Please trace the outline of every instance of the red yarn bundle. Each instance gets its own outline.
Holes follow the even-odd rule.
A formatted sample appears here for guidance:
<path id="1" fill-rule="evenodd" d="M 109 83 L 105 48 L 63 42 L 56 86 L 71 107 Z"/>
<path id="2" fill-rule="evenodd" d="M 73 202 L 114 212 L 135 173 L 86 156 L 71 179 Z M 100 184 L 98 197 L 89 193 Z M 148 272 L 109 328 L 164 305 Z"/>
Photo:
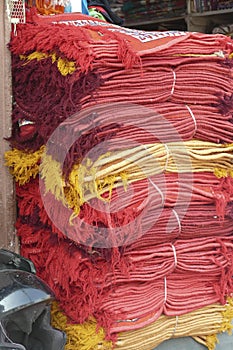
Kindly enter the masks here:
<path id="1" fill-rule="evenodd" d="M 117 322 L 137 318 L 136 322 L 128 322 L 128 326 L 124 325 L 124 330 L 134 329 L 145 325 L 157 319 L 161 313 L 172 316 L 183 314 L 212 303 L 219 302 L 224 304 L 226 296 L 233 292 L 232 277 L 232 235 L 225 238 L 200 238 L 189 240 L 178 240 L 173 244 L 169 243 L 160 245 L 135 247 L 129 247 L 124 253 L 123 260 L 111 265 L 100 257 L 96 257 L 92 262 L 89 257 L 85 256 L 80 248 L 70 244 L 69 240 L 57 237 L 45 228 L 34 231 L 33 226 L 18 221 L 18 231 L 22 241 L 22 252 L 38 266 L 38 274 L 51 286 L 63 309 L 74 322 L 79 323 L 87 319 L 90 315 L 94 315 L 99 323 L 110 333 L 122 330 Z"/>

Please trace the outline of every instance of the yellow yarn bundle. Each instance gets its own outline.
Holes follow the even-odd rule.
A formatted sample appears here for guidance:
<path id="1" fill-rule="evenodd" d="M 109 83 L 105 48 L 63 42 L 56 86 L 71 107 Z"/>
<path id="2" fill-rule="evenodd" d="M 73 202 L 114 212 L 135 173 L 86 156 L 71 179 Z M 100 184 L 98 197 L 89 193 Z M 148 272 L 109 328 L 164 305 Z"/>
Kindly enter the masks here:
<path id="1" fill-rule="evenodd" d="M 10 150 L 5 153 L 6 166 L 8 166 L 10 172 L 13 176 L 16 182 L 22 185 L 28 182 L 31 178 L 35 178 L 38 175 L 40 166 L 41 157 L 45 150 L 44 145 L 37 151 L 29 153 L 16 149 Z"/>
<path id="2" fill-rule="evenodd" d="M 213 172 L 218 177 L 233 176 L 233 144 L 219 145 L 209 142 L 192 140 L 181 143 L 157 144 L 144 145 L 115 152 L 109 152 L 100 156 L 97 160 L 93 162 L 88 158 L 84 159 L 82 163 L 74 165 L 66 181 L 62 175 L 62 165 L 53 159 L 51 155 L 46 154 L 46 148 L 43 146 L 37 151 L 33 153 L 27 153 L 16 149 L 6 152 L 5 156 L 7 165 L 15 179 L 21 185 L 29 181 L 31 177 L 35 178 L 39 173 L 45 184 L 46 191 L 53 193 L 56 199 L 60 201 L 65 205 L 73 209 L 74 215 L 78 215 L 81 205 L 94 197 L 104 199 L 101 196 L 108 191 L 110 200 L 112 189 L 123 185 L 126 191 L 127 184 L 161 173 L 165 171 L 169 173 L 202 172 Z"/>
<path id="3" fill-rule="evenodd" d="M 117 335 L 117 340 L 115 344 L 106 340 L 106 336 L 103 328 L 98 327 L 94 318 L 81 324 L 72 324 L 59 308 L 58 304 L 54 303 L 52 309 L 52 322 L 53 326 L 66 332 L 67 338 L 66 350 L 100 350 L 108 350 L 112 349 L 125 350 L 151 350 L 164 341 L 172 338 L 176 338 L 188 336 L 192 336 L 195 340 L 203 344 L 210 350 L 214 350 L 218 341 L 217 334 L 226 331 L 230 334 L 233 327 L 231 323 L 233 316 L 233 299 L 229 298 L 226 305 L 214 304 L 177 317 L 169 317 L 164 315 L 160 316 L 158 320 L 147 326 L 137 330 L 132 331 L 122 332 Z"/>
<path id="4" fill-rule="evenodd" d="M 97 324 L 94 318 L 90 319 L 82 324 L 73 324 L 69 323 L 67 316 L 61 312 L 59 308 L 58 303 L 54 302 L 52 306 L 51 312 L 52 318 L 52 325 L 56 328 L 62 330 L 66 333 L 67 339 L 65 350 L 109 350 L 113 348 L 113 345 L 111 341 L 105 340 L 105 333 L 102 327 L 97 326 Z"/>

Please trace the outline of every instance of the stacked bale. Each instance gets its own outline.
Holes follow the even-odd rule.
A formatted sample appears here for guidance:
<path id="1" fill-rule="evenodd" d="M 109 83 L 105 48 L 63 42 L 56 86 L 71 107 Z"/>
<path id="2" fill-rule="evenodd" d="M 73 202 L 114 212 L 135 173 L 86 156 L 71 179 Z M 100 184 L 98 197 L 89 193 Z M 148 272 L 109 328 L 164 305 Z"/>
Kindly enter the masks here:
<path id="1" fill-rule="evenodd" d="M 12 54 L 13 92 L 12 135 L 9 141 L 13 149 L 6 154 L 7 165 L 15 178 L 18 204 L 17 232 L 20 238 L 22 254 L 34 262 L 38 274 L 54 291 L 58 304 L 54 306 L 54 324 L 68 333 L 67 349 L 141 349 L 152 349 L 167 338 L 192 335 L 212 349 L 215 342 L 215 334 L 231 328 L 232 309 L 233 237 L 232 231 L 233 167 L 232 122 L 233 100 L 232 56 L 233 44 L 231 39 L 223 36 L 181 32 L 150 33 L 122 28 L 81 15 L 71 15 L 44 17 L 32 16 L 31 22 L 17 27 L 17 36 L 13 35 L 9 46 Z"/>

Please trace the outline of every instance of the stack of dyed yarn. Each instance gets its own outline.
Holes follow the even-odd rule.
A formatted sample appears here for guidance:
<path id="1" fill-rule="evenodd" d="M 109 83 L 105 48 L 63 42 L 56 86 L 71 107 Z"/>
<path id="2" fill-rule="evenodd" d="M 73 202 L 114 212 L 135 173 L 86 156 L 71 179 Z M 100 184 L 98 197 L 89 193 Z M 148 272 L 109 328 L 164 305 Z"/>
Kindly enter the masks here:
<path id="1" fill-rule="evenodd" d="M 18 206 L 17 231 L 21 245 L 21 254 L 33 261 L 39 275 L 54 291 L 57 301 L 53 308 L 53 325 L 67 332 L 67 350 L 116 349 L 153 349 L 164 340 L 174 337 L 192 336 L 210 349 L 214 348 L 217 333 L 231 330 L 233 281 L 233 170 L 232 166 L 233 152 L 232 136 L 233 90 L 232 40 L 222 35 L 211 35 L 183 32 L 146 32 L 126 29 L 82 15 L 73 14 L 39 17 L 33 13 L 28 24 L 17 26 L 17 36 L 13 35 L 9 46 L 12 56 L 13 92 L 12 135 L 9 141 L 13 149 L 6 153 L 7 165 L 15 179 Z"/>

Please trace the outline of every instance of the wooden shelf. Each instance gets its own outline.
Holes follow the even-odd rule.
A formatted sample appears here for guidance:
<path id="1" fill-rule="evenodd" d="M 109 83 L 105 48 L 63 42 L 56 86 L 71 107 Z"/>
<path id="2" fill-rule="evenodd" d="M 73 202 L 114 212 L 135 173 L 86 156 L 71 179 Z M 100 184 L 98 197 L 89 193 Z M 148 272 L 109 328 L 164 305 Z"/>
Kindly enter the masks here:
<path id="1" fill-rule="evenodd" d="M 141 20 L 132 22 L 128 21 L 125 21 L 124 26 L 127 27 L 132 27 L 145 25 L 156 24 L 156 23 L 171 22 L 176 21 L 185 20 L 186 16 L 187 15 L 181 15 L 183 16 L 171 17 L 164 17 L 156 18 L 148 20 Z"/>
<path id="2" fill-rule="evenodd" d="M 199 17 L 212 16 L 224 14 L 228 14 L 233 13 L 233 8 L 228 9 L 218 10 L 212 11 L 196 12 L 190 12 L 189 16 L 190 15 L 192 17 Z"/>
<path id="3" fill-rule="evenodd" d="M 155 30 L 163 24 L 171 27 L 180 31 L 179 24 L 185 28 L 181 30 L 193 31 L 197 31 L 205 33 L 209 33 L 209 28 L 214 24 L 218 25 L 223 24 L 233 23 L 233 8 L 224 9 L 220 10 L 197 12 L 193 12 L 192 9 L 193 4 L 191 0 L 186 0 L 187 7 L 186 12 L 180 15 L 175 16 L 171 16 L 172 14 L 162 17 L 156 17 L 147 19 L 146 17 L 136 20 L 125 20 L 124 26 L 129 28 L 136 29 Z"/>

